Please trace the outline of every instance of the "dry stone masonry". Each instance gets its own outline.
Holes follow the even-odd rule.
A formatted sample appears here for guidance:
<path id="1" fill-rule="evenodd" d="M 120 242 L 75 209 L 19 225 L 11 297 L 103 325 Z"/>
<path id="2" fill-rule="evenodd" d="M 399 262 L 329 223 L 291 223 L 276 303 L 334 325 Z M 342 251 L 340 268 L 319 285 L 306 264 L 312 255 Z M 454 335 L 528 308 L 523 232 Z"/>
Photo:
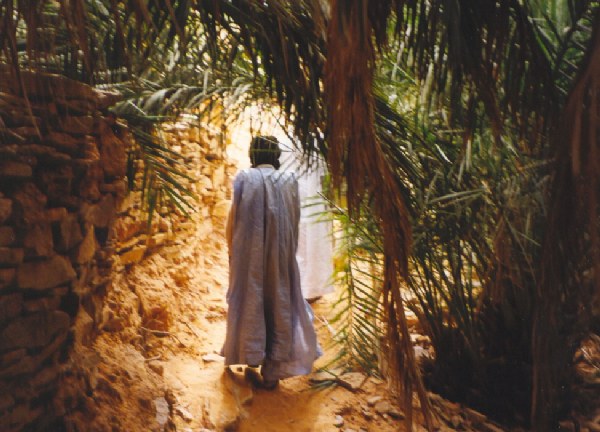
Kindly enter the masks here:
<path id="1" fill-rule="evenodd" d="M 52 430 L 54 422 L 77 404 L 76 398 L 56 397 L 59 381 L 70 371 L 65 367 L 74 341 L 91 343 L 97 324 L 101 321 L 102 299 L 110 279 L 110 234 L 117 208 L 126 193 L 125 170 L 128 135 L 105 110 L 119 99 L 117 95 L 98 91 L 86 85 L 60 76 L 22 71 L 19 78 L 6 68 L 0 68 L 0 431 L 33 430 Z"/>

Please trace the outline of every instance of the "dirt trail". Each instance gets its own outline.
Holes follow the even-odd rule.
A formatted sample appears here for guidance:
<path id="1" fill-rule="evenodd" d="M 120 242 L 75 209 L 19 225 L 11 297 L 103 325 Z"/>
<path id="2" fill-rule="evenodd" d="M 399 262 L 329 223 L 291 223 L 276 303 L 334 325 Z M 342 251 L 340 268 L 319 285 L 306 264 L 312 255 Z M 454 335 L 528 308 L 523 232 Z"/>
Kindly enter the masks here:
<path id="1" fill-rule="evenodd" d="M 388 399 L 384 382 L 368 378 L 357 393 L 336 386 L 314 391 L 308 376 L 285 379 L 275 391 L 253 390 L 237 368 L 230 374 L 224 373 L 223 359 L 217 355 L 224 339 L 226 311 L 225 295 L 228 281 L 228 260 L 224 236 L 225 208 L 204 208 L 179 227 L 181 232 L 164 246 L 145 254 L 147 258 L 116 273 L 112 286 L 108 291 L 103 317 L 103 330 L 91 347 L 77 343 L 74 358 L 86 378 L 87 396 L 82 402 L 84 411 L 69 414 L 73 429 L 84 431 L 180 431 L 189 432 L 233 430 L 244 431 L 393 431 L 402 430 L 400 420 L 384 413 L 376 414 L 374 404 L 378 396 L 383 401 Z M 320 318 L 315 322 L 322 347 L 327 347 L 331 335 L 324 323 L 330 313 L 333 296 L 314 303 L 315 314 Z M 246 149 L 228 149 L 228 175 L 233 176 L 233 166 L 245 167 Z M 249 143 L 249 136 L 236 136 L 233 141 Z M 322 358 L 315 366 L 315 370 L 326 361 Z M 327 351 L 324 358 L 333 355 Z"/>
<path id="2" fill-rule="evenodd" d="M 275 391 L 253 390 L 244 380 L 240 371 L 234 370 L 234 374 L 225 374 L 222 359 L 217 354 L 224 338 L 226 307 L 224 298 L 228 276 L 223 220 L 195 221 L 189 224 L 189 231 L 169 245 L 118 276 L 108 297 L 109 313 L 104 331 L 95 343 L 93 365 L 97 372 L 93 385 L 95 403 L 88 414 L 94 417 L 92 430 L 147 431 L 172 430 L 192 432 L 211 430 L 269 431 L 337 431 L 336 421 L 345 420 L 341 430 L 398 431 L 400 422 L 387 415 L 367 419 L 360 410 L 367 407 L 367 399 L 375 395 L 385 396 L 385 385 L 377 380 L 367 380 L 360 392 L 354 393 L 341 387 L 333 387 L 318 391 L 312 390 L 308 377 L 298 377 L 286 380 Z M 327 316 L 330 299 L 323 299 L 314 306 L 317 316 Z M 325 345 L 330 334 L 322 324 L 317 323 L 320 340 Z"/>

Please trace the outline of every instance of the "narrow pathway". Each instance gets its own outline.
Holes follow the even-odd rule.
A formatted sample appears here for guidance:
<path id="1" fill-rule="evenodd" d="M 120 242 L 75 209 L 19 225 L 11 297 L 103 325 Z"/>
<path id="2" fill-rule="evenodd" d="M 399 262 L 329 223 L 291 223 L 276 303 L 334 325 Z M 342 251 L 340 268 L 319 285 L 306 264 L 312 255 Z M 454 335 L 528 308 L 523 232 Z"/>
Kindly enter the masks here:
<path id="1" fill-rule="evenodd" d="M 88 398 L 83 401 L 84 411 L 69 414 L 75 431 L 182 431 L 186 432 L 229 431 L 277 432 L 286 431 L 401 431 L 401 421 L 383 412 L 375 414 L 375 402 L 386 399 L 385 383 L 375 379 L 367 379 L 356 393 L 336 386 L 314 391 L 308 377 L 297 377 L 286 380 L 275 391 L 253 390 L 243 378 L 241 371 L 234 368 L 232 375 L 224 373 L 223 359 L 218 354 L 224 337 L 226 311 L 225 296 L 228 278 L 228 262 L 224 230 L 227 209 L 221 203 L 218 208 L 204 208 L 181 226 L 182 232 L 163 246 L 147 254 L 145 258 L 117 273 L 109 290 L 101 320 L 103 330 L 91 347 L 79 342 L 73 360 L 81 365 L 81 373 L 86 379 Z M 316 325 L 321 343 L 327 349 L 331 335 L 324 323 L 330 311 L 334 296 L 315 303 Z M 323 365 L 325 360 L 321 359 L 316 366 Z M 333 354 L 327 351 L 325 358 Z"/>

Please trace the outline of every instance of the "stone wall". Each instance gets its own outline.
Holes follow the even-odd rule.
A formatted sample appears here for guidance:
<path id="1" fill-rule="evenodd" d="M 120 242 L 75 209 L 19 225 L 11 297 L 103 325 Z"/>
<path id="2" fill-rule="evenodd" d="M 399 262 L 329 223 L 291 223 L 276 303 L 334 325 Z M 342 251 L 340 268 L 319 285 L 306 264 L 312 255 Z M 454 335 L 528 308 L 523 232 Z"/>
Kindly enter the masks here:
<path id="1" fill-rule="evenodd" d="M 24 71 L 18 80 L 7 68 L 0 68 L 0 431 L 33 430 L 52 430 L 52 423 L 78 404 L 75 397 L 56 398 L 58 384 L 70 370 L 65 368 L 74 342 L 89 344 L 102 318 L 102 299 L 110 281 L 112 248 L 109 239 L 116 212 L 126 192 L 125 174 L 127 135 L 104 110 L 119 99 L 116 95 L 97 91 L 88 86 L 62 77 Z M 19 81 L 23 82 L 29 102 L 23 97 Z"/>

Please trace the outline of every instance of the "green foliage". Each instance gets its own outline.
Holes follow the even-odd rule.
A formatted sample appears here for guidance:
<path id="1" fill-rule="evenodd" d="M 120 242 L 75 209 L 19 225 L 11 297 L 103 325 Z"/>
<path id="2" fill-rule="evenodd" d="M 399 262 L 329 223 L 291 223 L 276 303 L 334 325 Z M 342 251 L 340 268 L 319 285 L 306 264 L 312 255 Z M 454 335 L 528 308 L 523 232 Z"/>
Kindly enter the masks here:
<path id="1" fill-rule="evenodd" d="M 373 219 L 362 218 L 358 220 L 351 218 L 345 209 L 330 203 L 332 209 L 331 213 L 336 229 L 334 235 L 336 239 L 335 278 L 334 283 L 342 287 L 341 295 L 333 306 L 334 315 L 331 322 L 337 330 L 333 338 L 334 347 L 339 351 L 331 363 L 349 369 L 359 368 L 370 374 L 379 375 L 383 353 L 381 345 L 383 338 L 382 281 L 381 255 L 382 251 L 378 228 Z"/>

